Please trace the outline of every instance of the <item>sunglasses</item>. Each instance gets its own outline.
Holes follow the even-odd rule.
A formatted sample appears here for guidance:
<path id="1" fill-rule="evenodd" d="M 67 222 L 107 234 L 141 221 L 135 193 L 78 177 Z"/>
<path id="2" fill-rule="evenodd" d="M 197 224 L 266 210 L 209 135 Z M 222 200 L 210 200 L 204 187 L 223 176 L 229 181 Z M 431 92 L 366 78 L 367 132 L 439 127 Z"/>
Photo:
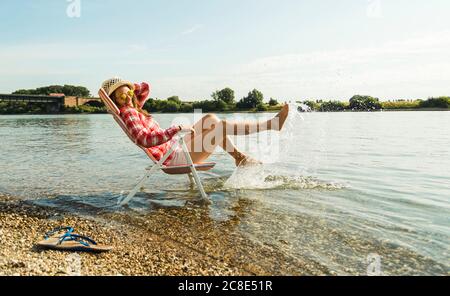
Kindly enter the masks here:
<path id="1" fill-rule="evenodd" d="M 131 96 L 129 97 L 134 97 L 134 90 L 129 90 L 128 92 L 124 93 L 123 93 L 118 97 L 121 98 L 123 100 L 127 99 L 127 95 Z"/>

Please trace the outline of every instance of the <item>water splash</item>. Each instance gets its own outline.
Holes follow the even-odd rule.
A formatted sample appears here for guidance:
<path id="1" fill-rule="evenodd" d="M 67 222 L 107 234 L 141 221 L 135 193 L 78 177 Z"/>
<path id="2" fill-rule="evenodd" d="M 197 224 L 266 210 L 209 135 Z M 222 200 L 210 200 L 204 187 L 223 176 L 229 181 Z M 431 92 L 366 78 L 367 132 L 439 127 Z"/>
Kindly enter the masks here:
<path id="1" fill-rule="evenodd" d="M 280 153 L 283 157 L 283 155 L 290 155 L 291 151 L 296 148 L 295 141 L 298 129 L 304 126 L 305 117 L 301 113 L 312 111 L 306 104 L 289 103 L 289 110 L 288 117 L 283 128 L 280 133 Z"/>
<path id="2" fill-rule="evenodd" d="M 294 150 L 298 149 L 297 140 L 298 128 L 305 128 L 303 112 L 312 112 L 308 105 L 289 103 L 289 114 L 282 131 L 274 136 L 278 137 L 277 146 L 273 145 L 266 145 L 267 149 L 259 149 L 254 157 L 255 158 L 263 161 L 263 164 L 259 165 L 242 166 L 238 167 L 224 184 L 224 188 L 235 189 L 319 189 L 331 190 L 344 188 L 338 184 L 322 181 L 308 175 L 308 168 L 304 167 L 297 163 L 293 162 L 289 159 L 289 155 L 292 155 Z M 280 157 L 272 157 L 277 154 Z M 275 154 L 273 150 L 277 150 Z"/>
<path id="3" fill-rule="evenodd" d="M 314 111 L 307 105 L 302 103 L 289 103 L 290 109 L 294 108 L 299 112 L 310 112 Z"/>
<path id="4" fill-rule="evenodd" d="M 252 165 L 254 166 L 238 167 L 230 177 L 225 182 L 223 186 L 226 189 L 244 189 L 257 190 L 280 189 L 287 189 L 296 190 L 305 189 L 328 190 L 336 190 L 343 189 L 345 186 L 341 184 L 320 180 L 312 176 L 292 175 L 285 175 L 282 168 L 272 165 Z"/>

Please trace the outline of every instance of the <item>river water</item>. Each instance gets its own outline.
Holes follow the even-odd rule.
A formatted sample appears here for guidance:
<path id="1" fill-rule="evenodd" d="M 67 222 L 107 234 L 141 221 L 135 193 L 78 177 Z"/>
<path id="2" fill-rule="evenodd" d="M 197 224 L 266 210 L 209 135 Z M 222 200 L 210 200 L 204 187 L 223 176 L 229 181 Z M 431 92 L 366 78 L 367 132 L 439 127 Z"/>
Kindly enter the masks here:
<path id="1" fill-rule="evenodd" d="M 239 230 L 251 240 L 283 248 L 290 256 L 308 257 L 338 274 L 449 274 L 450 218 L 450 112 L 308 113 L 294 113 L 282 133 L 267 132 L 247 137 L 233 137 L 239 148 L 264 162 L 262 166 L 236 169 L 232 160 L 226 153 L 218 149 L 210 159 L 218 163 L 212 173 L 204 176 L 205 187 L 213 202 L 209 207 L 210 219 L 224 221 L 240 215 L 235 208 L 239 201 L 248 201 L 245 215 L 239 219 Z M 135 185 L 150 162 L 145 154 L 126 137 L 110 115 L 20 115 L 0 117 L 0 192 L 39 202 L 51 206 L 82 212 L 89 208 L 113 210 L 117 199 L 125 194 Z M 171 176 L 157 174 L 150 178 L 145 187 L 125 210 L 130 215 L 150 213 L 156 208 L 167 207 L 184 208 L 187 200 L 197 200 L 197 192 L 189 190 L 187 176 Z M 196 119 L 190 114 L 156 114 L 155 118 L 165 127 L 174 122 L 192 121 Z M 274 115 L 269 113 L 256 114 L 224 114 L 219 117 L 231 119 L 264 119 Z"/>

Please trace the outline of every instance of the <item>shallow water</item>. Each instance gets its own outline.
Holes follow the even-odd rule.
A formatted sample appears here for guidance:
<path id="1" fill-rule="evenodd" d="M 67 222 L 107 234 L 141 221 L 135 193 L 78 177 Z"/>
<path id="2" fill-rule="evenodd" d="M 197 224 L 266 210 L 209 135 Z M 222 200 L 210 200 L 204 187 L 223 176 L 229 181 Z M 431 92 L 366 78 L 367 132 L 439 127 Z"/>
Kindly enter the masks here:
<path id="1" fill-rule="evenodd" d="M 379 259 L 381 274 L 447 274 L 449 269 L 450 217 L 450 112 L 380 112 L 376 113 L 303 113 L 290 120 L 284 132 L 280 134 L 273 132 L 234 139 L 242 149 L 264 162 L 262 166 L 235 169 L 233 161 L 224 152 L 217 150 L 211 160 L 218 162 L 213 175 L 205 175 L 205 186 L 214 203 L 207 207 L 211 220 L 222 221 L 239 218 L 239 231 L 253 241 L 275 246 L 290 256 L 306 257 L 320 263 L 337 274 L 366 274 L 374 257 Z M 124 209 L 116 209 L 116 199 L 133 187 L 149 163 L 142 151 L 131 143 L 109 115 L 88 115 L 34 116 L 0 116 L 0 192 L 36 200 L 40 203 L 82 213 L 123 211 L 131 215 L 150 215 L 157 208 L 181 209 L 197 202 L 197 192 L 188 190 L 187 176 L 170 176 L 158 174 L 150 178 L 144 190 Z M 159 115 L 155 118 L 165 127 L 173 121 L 179 122 L 185 117 L 193 121 L 192 115 Z M 268 118 L 274 114 L 229 114 L 221 116 L 231 118 Z M 236 205 L 245 200 L 245 207 Z"/>

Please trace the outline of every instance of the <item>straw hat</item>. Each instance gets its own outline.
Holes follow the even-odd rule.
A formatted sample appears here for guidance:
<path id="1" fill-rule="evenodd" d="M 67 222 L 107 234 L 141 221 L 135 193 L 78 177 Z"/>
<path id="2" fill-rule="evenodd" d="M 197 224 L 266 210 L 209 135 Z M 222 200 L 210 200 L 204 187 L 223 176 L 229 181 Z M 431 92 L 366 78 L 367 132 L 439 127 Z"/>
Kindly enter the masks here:
<path id="1" fill-rule="evenodd" d="M 131 89 L 134 89 L 134 84 L 129 81 L 127 81 L 117 77 L 106 80 L 102 83 L 102 87 L 106 92 L 108 95 L 109 96 L 116 90 L 121 87 L 123 86 L 127 86 Z"/>

